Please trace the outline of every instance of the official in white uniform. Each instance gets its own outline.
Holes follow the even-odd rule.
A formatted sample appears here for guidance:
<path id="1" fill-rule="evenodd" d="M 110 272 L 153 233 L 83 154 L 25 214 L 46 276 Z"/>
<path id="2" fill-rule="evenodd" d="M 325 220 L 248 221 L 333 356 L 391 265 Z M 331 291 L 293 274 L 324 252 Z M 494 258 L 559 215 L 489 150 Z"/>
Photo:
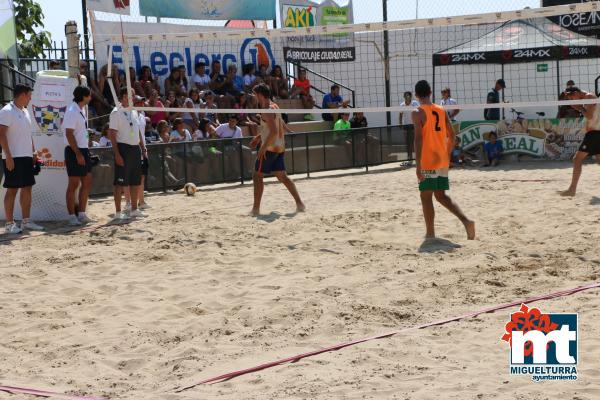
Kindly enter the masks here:
<path id="1" fill-rule="evenodd" d="M 138 208 L 138 196 L 142 173 L 142 155 L 146 150 L 139 125 L 139 116 L 136 110 L 128 111 L 124 110 L 129 106 L 127 88 L 122 88 L 117 95 L 122 107 L 117 107 L 111 112 L 109 123 L 109 133 L 115 158 L 114 197 L 116 213 L 116 218 L 122 220 L 145 216 Z M 123 191 L 129 189 L 131 200 L 131 211 L 127 213 L 121 211 L 121 199 Z"/>
<path id="2" fill-rule="evenodd" d="M 86 213 L 88 199 L 92 184 L 92 163 L 90 158 L 88 134 L 87 130 L 88 126 L 87 106 L 91 100 L 91 92 L 89 88 L 84 86 L 77 86 L 73 93 L 73 103 L 68 107 L 63 120 L 63 126 L 65 130 L 65 135 L 64 139 L 65 145 L 64 155 L 68 178 L 68 184 L 66 194 L 66 203 L 69 216 L 68 225 L 75 226 L 91 222 Z M 76 216 L 76 192 L 80 185 L 78 204 L 78 213 Z"/>
<path id="3" fill-rule="evenodd" d="M 34 168 L 38 161 L 32 137 L 32 121 L 27 108 L 32 96 L 32 88 L 26 85 L 16 84 L 13 91 L 13 101 L 0 110 L 0 145 L 2 149 L 2 159 L 4 175 L 3 187 L 7 189 L 4 200 L 4 205 L 6 220 L 5 233 L 17 234 L 26 229 L 39 231 L 45 229 L 30 220 L 30 216 L 32 193 L 32 188 L 35 183 L 35 175 Z M 20 191 L 20 203 L 23 219 L 19 227 L 14 220 L 14 205 L 18 191 Z"/>
<path id="4" fill-rule="evenodd" d="M 446 87 L 441 91 L 442 99 L 440 102 L 440 106 L 456 105 L 458 104 L 456 100 L 455 99 L 451 97 L 451 93 L 450 88 Z M 461 111 L 457 109 L 453 109 L 455 110 L 447 110 L 447 113 L 451 121 L 455 121 L 455 117 Z"/>

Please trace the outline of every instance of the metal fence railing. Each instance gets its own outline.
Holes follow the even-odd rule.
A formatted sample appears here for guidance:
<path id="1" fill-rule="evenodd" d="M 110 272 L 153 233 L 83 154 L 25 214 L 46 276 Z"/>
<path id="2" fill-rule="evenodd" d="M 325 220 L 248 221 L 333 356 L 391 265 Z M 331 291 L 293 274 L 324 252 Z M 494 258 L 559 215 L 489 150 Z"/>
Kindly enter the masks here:
<path id="1" fill-rule="evenodd" d="M 288 174 L 310 174 L 315 172 L 353 168 L 362 168 L 396 162 L 413 160 L 411 131 L 401 125 L 388 127 L 363 128 L 347 131 L 347 137 L 336 137 L 332 131 L 286 134 L 286 150 L 285 161 Z M 243 183 L 251 180 L 257 151 L 248 147 L 251 138 L 236 139 L 208 140 L 192 142 L 148 145 L 149 173 L 146 183 L 146 189 L 150 191 L 164 191 L 180 188 L 187 182 L 192 182 L 198 185 L 207 185 L 231 182 Z M 92 194 L 97 196 L 112 194 L 114 161 L 112 148 L 93 148 L 92 153 L 98 155 L 101 161 L 93 170 L 93 185 Z"/>

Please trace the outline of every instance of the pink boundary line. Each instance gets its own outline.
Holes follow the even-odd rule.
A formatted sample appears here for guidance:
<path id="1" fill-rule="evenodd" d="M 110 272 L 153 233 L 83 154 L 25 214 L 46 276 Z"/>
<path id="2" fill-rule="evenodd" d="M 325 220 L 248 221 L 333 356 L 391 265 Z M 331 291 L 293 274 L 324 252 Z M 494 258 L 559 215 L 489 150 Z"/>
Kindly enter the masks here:
<path id="1" fill-rule="evenodd" d="M 200 385 L 225 381 L 236 377 L 281 365 L 287 363 L 296 362 L 304 358 L 342 349 L 351 346 L 366 342 L 391 337 L 412 330 L 424 329 L 429 327 L 442 325 L 487 313 L 491 313 L 518 305 L 572 295 L 582 291 L 598 288 L 600 288 L 600 280 L 586 285 L 529 298 L 499 305 L 483 309 L 473 312 L 453 317 L 407 328 L 379 335 L 338 344 L 321 349 L 270 362 L 246 369 L 231 372 L 203 380 L 197 383 L 181 388 L 174 389 L 178 393 L 188 390 Z"/>
<path id="2" fill-rule="evenodd" d="M 107 399 L 96 397 L 90 397 L 71 395 L 64 394 L 34 389 L 0 385 L 0 391 L 8 392 L 14 394 L 27 394 L 40 397 L 55 398 L 71 399 L 78 400 L 105 400 Z"/>

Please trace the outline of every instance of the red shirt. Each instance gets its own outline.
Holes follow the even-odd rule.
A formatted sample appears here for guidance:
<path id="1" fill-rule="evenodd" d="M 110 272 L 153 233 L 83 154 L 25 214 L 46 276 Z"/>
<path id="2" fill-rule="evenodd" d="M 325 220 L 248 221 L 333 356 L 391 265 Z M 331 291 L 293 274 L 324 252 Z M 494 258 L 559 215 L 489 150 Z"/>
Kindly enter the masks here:
<path id="1" fill-rule="evenodd" d="M 155 125 L 162 120 L 166 120 L 167 118 L 167 113 L 163 111 L 158 111 L 160 112 L 154 112 L 152 116 L 151 117 L 151 122 L 154 126 Z M 164 105 L 158 100 L 157 99 L 153 107 L 162 108 L 164 108 Z"/>
<path id="2" fill-rule="evenodd" d="M 307 96 L 309 95 L 310 87 L 310 82 L 307 78 L 303 81 L 297 79 L 295 80 L 294 81 L 294 85 L 295 87 L 299 87 L 303 89 L 302 94 L 306 95 Z"/>

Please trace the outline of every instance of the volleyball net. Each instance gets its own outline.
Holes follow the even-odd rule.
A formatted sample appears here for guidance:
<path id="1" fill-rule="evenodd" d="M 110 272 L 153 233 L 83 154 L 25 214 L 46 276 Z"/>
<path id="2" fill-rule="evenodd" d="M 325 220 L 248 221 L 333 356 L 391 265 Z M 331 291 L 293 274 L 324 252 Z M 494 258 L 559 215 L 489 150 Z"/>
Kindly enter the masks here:
<path id="1" fill-rule="evenodd" d="M 232 107 L 241 92 L 249 92 L 262 68 L 268 75 L 277 66 L 281 67 L 282 77 L 260 77 L 278 91 L 277 87 L 287 88 L 278 98 L 290 93 L 302 69 L 306 70 L 315 104 L 310 113 L 317 115 L 332 113 L 323 107 L 323 99 L 334 85 L 340 87 L 340 95 L 348 104 L 350 113 L 362 112 L 374 116 L 407 111 L 404 92 L 414 92 L 415 82 L 425 79 L 432 85 L 434 103 L 442 102 L 442 89 L 449 89 L 450 95 L 458 104 L 446 106 L 449 110 L 460 109 L 459 120 L 482 120 L 486 109 L 496 110 L 491 115 L 509 118 L 537 119 L 542 116 L 556 117 L 560 107 L 594 103 L 598 100 L 559 100 L 569 80 L 584 91 L 597 92 L 600 73 L 600 39 L 571 31 L 558 24 L 555 17 L 563 15 L 597 13 L 600 3 L 595 2 L 440 18 L 416 19 L 382 23 L 369 23 L 298 28 L 236 30 L 159 24 L 165 31 L 148 34 L 143 28 L 115 22 L 113 33 L 96 35 L 100 44 L 109 44 L 108 62 L 123 71 L 126 84 L 131 93 L 135 92 L 133 73 L 138 75 L 146 65 L 166 97 L 165 81 L 174 69 L 180 69 L 185 78 L 176 95 L 182 102 L 194 85 L 197 64 L 205 64 L 208 77 L 216 64 L 218 80 L 226 81 L 224 85 L 208 83 L 217 98 L 215 113 L 223 114 L 240 113 Z M 307 109 L 298 107 L 284 110 L 288 114 L 307 114 Z M 499 79 L 504 81 L 504 90 L 492 91 Z M 160 111 L 181 112 L 180 108 L 167 105 Z M 250 106 L 246 113 L 266 112 Z M 497 104 L 489 105 L 489 96 L 496 96 Z M 243 74 L 254 68 L 245 83 Z M 158 111 L 152 107 L 137 107 L 141 110 Z M 229 101 L 218 101 L 228 95 Z M 391 122 L 399 121 L 395 115 Z"/>

